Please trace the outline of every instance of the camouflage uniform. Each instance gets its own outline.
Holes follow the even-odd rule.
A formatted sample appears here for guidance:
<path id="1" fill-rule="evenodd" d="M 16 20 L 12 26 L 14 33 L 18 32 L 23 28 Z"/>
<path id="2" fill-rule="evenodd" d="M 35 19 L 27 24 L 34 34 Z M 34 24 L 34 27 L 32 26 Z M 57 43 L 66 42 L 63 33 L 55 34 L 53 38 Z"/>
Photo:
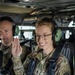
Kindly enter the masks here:
<path id="1" fill-rule="evenodd" d="M 33 75 L 47 75 L 47 67 L 48 61 L 52 55 L 54 51 L 54 49 L 50 54 L 46 55 L 42 53 L 44 52 L 40 52 L 38 53 L 36 52 L 29 54 L 26 60 L 23 64 L 23 66 L 20 59 L 20 58 L 15 59 L 17 58 L 12 58 L 13 60 L 14 66 L 14 70 L 16 75 L 28 75 L 26 74 L 27 72 L 28 67 L 31 68 L 27 65 L 30 63 L 30 59 L 33 58 L 38 60 L 38 62 L 36 64 L 35 71 L 34 69 Z M 60 56 L 58 60 L 57 59 L 57 63 L 55 69 L 55 75 L 71 75 L 70 66 L 67 59 L 65 57 L 65 55 L 64 57 L 61 53 Z M 32 68 L 33 70 L 33 67 Z"/>
<path id="2" fill-rule="evenodd" d="M 3 69 L 5 67 L 9 60 L 10 59 L 11 59 L 12 53 L 11 55 L 11 50 L 12 46 L 7 47 L 2 44 L 1 47 L 1 51 L 3 52 L 3 56 L 2 67 Z M 31 52 L 29 48 L 30 47 L 24 46 L 22 46 L 23 51 L 21 57 L 22 62 L 25 60 L 27 55 Z M 13 69 L 11 65 L 10 71 L 12 72 L 12 75 L 15 75 Z M 27 52 L 27 50 L 28 50 L 28 51 Z M 11 60 L 11 61 L 12 61 L 13 60 Z M 10 65 L 9 64 L 9 66 L 10 66 Z"/>

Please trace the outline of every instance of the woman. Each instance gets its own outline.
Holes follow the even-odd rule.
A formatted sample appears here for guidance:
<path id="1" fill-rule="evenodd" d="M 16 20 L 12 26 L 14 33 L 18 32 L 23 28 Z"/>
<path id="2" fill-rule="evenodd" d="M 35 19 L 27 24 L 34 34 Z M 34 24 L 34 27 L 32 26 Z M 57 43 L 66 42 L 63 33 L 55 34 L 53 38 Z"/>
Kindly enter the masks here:
<path id="1" fill-rule="evenodd" d="M 53 36 L 55 29 L 55 25 L 56 27 L 54 20 L 53 20 L 49 18 L 46 17 L 42 19 L 37 22 L 36 25 L 35 33 L 36 35 L 37 49 L 36 51 L 28 55 L 27 59 L 26 60 L 23 64 L 23 66 L 19 57 L 22 51 L 23 50 L 19 49 L 21 47 L 14 49 L 13 47 L 15 46 L 16 48 L 17 44 L 17 41 L 19 40 L 15 39 L 13 43 L 12 50 L 13 57 L 14 61 L 13 60 L 14 66 L 14 70 L 16 75 L 51 75 L 47 73 L 49 72 L 47 71 L 50 71 L 49 67 L 48 63 L 49 65 L 49 61 L 55 50 L 54 40 L 55 41 L 53 38 Z M 71 75 L 70 68 L 68 61 L 61 53 L 57 61 L 56 60 L 55 74 L 53 75 Z M 14 44 L 15 42 L 16 44 Z M 16 52 L 17 50 L 17 54 Z"/>

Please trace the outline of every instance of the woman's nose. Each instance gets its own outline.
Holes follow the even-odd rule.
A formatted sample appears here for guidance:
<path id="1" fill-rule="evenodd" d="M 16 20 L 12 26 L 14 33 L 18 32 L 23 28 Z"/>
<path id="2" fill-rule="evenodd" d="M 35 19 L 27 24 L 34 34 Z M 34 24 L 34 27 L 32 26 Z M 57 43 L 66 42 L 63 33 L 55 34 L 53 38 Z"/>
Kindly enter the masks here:
<path id="1" fill-rule="evenodd" d="M 39 42 L 42 42 L 44 39 L 43 35 L 42 37 L 41 35 L 38 39 Z"/>

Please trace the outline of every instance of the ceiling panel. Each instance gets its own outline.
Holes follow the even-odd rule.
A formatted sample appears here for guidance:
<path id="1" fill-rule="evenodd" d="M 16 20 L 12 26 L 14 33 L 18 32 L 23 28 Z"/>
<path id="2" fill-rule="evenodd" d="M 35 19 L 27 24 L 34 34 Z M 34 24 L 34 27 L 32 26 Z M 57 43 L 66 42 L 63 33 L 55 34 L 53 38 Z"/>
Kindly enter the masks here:
<path id="1" fill-rule="evenodd" d="M 3 12 L 8 13 L 6 12 L 12 13 L 16 13 L 21 14 L 28 13 L 32 11 L 32 8 L 25 8 L 12 6 L 4 5 L 0 5 L 0 12 Z"/>
<path id="2" fill-rule="evenodd" d="M 7 15 L 9 15 L 10 13 L 10 17 L 12 13 L 13 16 L 14 14 L 14 16 L 11 17 L 14 17 L 15 17 L 15 18 L 20 20 L 21 21 L 20 24 L 22 21 L 24 17 L 28 17 L 31 18 L 29 17 L 33 18 L 31 17 L 34 16 L 32 17 L 37 16 L 40 15 L 38 16 L 49 15 L 51 13 L 55 14 L 65 11 L 72 11 L 70 10 L 75 11 L 75 0 L 28 0 L 30 1 L 26 0 L 28 1 L 24 0 L 0 0 L 0 15 L 4 15 L 2 14 Z M 17 15 L 16 17 L 16 13 L 17 14 L 19 15 Z M 19 17 L 18 19 L 18 17 L 17 16 L 20 16 Z"/>

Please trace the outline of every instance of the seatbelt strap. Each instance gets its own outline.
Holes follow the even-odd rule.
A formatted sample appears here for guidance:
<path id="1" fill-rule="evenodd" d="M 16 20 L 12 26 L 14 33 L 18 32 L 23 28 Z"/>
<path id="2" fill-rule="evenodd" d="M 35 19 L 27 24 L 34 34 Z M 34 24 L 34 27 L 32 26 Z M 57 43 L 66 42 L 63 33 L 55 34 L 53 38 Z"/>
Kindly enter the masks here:
<path id="1" fill-rule="evenodd" d="M 29 64 L 28 67 L 27 71 L 27 75 L 33 75 L 33 71 L 34 71 L 36 65 L 36 61 L 33 59 L 31 59 Z"/>
<path id="2" fill-rule="evenodd" d="M 56 61 L 57 61 L 61 51 L 63 46 L 65 42 L 63 41 L 64 42 L 60 42 L 57 47 L 52 56 L 49 60 L 48 64 L 49 66 L 48 65 L 47 75 L 55 75 L 55 73 Z"/>
<path id="3" fill-rule="evenodd" d="M 35 58 L 30 58 L 30 63 L 28 65 L 27 72 L 26 70 L 26 75 L 35 75 L 33 73 L 35 69 L 36 65 L 37 62 L 38 64 L 38 60 L 34 59 Z M 43 51 L 43 49 L 41 49 L 37 51 L 37 55 L 38 53 Z M 35 57 L 35 56 L 34 55 L 34 57 Z"/>
<path id="4" fill-rule="evenodd" d="M 47 75 L 55 75 L 55 70 L 56 62 L 59 56 L 63 46 L 65 42 L 63 41 L 64 42 L 60 42 L 57 47 L 52 56 L 49 60 L 48 65 L 48 69 L 47 67 L 48 71 L 47 69 Z M 36 63 L 39 61 L 35 61 L 35 60 L 31 58 L 30 61 L 29 66 L 28 64 L 28 68 L 26 72 L 27 75 L 35 75 L 33 73 L 36 66 Z"/>
<path id="5" fill-rule="evenodd" d="M 8 62 L 5 66 L 4 68 L 7 70 L 9 70 L 12 64 L 12 59 L 11 61 L 12 56 L 11 56 L 8 61 Z"/>
<path id="6" fill-rule="evenodd" d="M 10 69 L 12 64 L 12 59 L 11 61 L 12 56 L 11 56 L 8 61 L 6 65 L 4 65 L 6 66 L 2 68 L 2 72 L 0 73 L 4 74 L 8 74 L 11 75 Z"/>
<path id="7" fill-rule="evenodd" d="M 0 70 L 2 68 L 2 64 L 3 58 L 3 53 L 4 52 L 0 51 Z"/>

